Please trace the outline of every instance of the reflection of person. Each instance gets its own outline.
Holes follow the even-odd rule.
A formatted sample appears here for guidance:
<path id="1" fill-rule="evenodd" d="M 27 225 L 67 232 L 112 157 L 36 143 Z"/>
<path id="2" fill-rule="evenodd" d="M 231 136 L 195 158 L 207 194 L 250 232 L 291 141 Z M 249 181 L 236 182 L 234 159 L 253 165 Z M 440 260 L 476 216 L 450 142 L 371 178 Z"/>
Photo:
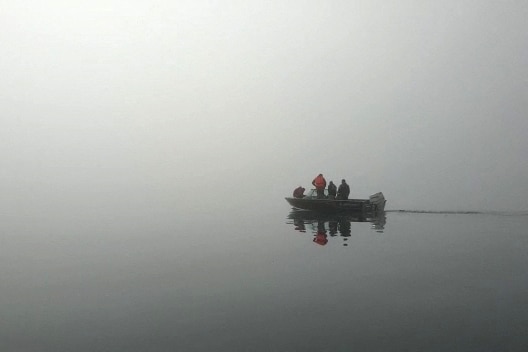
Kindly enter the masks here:
<path id="1" fill-rule="evenodd" d="M 322 232 L 326 233 L 326 231 L 325 222 L 320 220 L 318 220 L 317 225 L 317 230 L 318 232 Z"/>
<path id="2" fill-rule="evenodd" d="M 326 187 L 326 181 L 322 174 L 320 174 L 312 181 L 312 185 L 316 188 L 317 194 L 317 198 L 319 199 L 324 198 L 324 191 Z"/>
<path id="3" fill-rule="evenodd" d="M 294 219 L 294 222 L 295 230 L 297 230 L 301 232 L 306 232 L 304 221 L 301 219 Z"/>
<path id="4" fill-rule="evenodd" d="M 339 231 L 342 237 L 350 237 L 351 235 L 351 222 L 345 219 L 341 219 L 339 223 Z"/>
<path id="5" fill-rule="evenodd" d="M 338 189 L 337 196 L 338 200 L 339 199 L 345 200 L 349 198 L 348 197 L 350 193 L 350 189 L 348 184 L 346 183 L 345 179 L 342 179 L 342 182 Z"/>
<path id="6" fill-rule="evenodd" d="M 328 241 L 327 237 L 326 232 L 322 231 L 318 231 L 315 236 L 313 240 L 313 242 L 314 242 L 320 245 L 326 245 Z"/>
<path id="7" fill-rule="evenodd" d="M 330 236 L 335 237 L 337 233 L 338 225 L 337 221 L 330 221 L 329 224 L 329 230 Z"/>
<path id="8" fill-rule="evenodd" d="M 298 186 L 293 192 L 293 197 L 296 198 L 303 198 L 304 196 L 305 187 L 304 189 L 302 186 Z"/>
<path id="9" fill-rule="evenodd" d="M 337 188 L 333 181 L 330 181 L 328 187 L 328 198 L 331 199 L 335 199 L 336 197 Z"/>

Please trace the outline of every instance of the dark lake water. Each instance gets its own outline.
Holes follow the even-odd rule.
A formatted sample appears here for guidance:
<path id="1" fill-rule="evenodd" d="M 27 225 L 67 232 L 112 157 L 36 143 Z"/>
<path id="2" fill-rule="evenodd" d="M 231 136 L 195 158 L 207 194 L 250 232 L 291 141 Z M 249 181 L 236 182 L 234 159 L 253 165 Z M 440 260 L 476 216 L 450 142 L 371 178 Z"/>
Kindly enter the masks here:
<path id="1" fill-rule="evenodd" d="M 324 219 L 292 214 L 285 202 L 266 209 L 250 206 L 235 212 L 221 208 L 202 210 L 199 206 L 176 210 L 163 207 L 121 212 L 117 209 L 72 211 L 55 209 L 27 214 L 2 215 L 0 257 L 1 306 L 0 351 L 375 351 L 528 351 L 528 216 L 508 214 L 432 214 L 389 212 L 379 219 L 335 218 Z"/>

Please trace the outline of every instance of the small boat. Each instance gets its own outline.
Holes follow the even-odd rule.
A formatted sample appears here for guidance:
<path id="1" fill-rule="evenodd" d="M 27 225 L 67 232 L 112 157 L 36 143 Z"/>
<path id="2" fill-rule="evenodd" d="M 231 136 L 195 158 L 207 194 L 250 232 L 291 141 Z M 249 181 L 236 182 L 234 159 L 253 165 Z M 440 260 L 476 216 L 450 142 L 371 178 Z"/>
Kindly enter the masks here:
<path id="1" fill-rule="evenodd" d="M 369 214 L 384 211 L 386 201 L 384 197 L 383 193 L 379 192 L 372 195 L 367 199 L 348 199 L 344 200 L 338 199 L 332 199 L 328 197 L 326 189 L 324 198 L 318 198 L 316 190 L 312 189 L 307 194 L 300 198 L 294 197 L 285 197 L 286 201 L 293 207 L 297 209 L 312 210 L 312 211 L 332 213 L 341 212 L 360 212 L 365 214 Z"/>

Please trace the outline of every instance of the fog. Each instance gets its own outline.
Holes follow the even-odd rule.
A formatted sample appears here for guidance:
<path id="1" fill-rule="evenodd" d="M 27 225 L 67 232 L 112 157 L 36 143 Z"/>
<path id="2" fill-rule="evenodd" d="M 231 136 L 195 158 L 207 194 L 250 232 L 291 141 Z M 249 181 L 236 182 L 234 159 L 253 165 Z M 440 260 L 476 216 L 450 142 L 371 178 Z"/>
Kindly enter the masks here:
<path id="1" fill-rule="evenodd" d="M 0 161 L 0 215 L 44 215 L 54 212 L 125 207 L 137 209 L 172 208 L 202 211 L 215 207 L 234 211 L 256 200 L 268 206 L 289 208 L 284 200 L 298 184 L 307 187 L 318 172 L 337 183 L 344 177 L 351 186 L 351 197 L 365 197 L 382 190 L 391 209 L 464 210 L 528 210 L 527 164 L 528 58 L 528 3 L 524 1 L 257 1 L 5 1 L 0 1 Z"/>

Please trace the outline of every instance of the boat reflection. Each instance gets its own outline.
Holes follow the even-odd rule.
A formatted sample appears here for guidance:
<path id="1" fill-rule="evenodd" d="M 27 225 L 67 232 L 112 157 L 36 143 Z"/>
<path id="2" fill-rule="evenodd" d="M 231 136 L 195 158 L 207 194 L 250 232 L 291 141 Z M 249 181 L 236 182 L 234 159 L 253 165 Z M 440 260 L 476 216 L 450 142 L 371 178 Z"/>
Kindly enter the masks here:
<path id="1" fill-rule="evenodd" d="M 351 235 L 352 222 L 370 222 L 373 230 L 379 233 L 383 233 L 386 222 L 386 217 L 385 212 L 378 213 L 373 216 L 366 216 L 360 213 L 350 213 L 330 214 L 320 213 L 312 211 L 294 209 L 289 213 L 287 223 L 294 225 L 295 230 L 302 232 L 308 232 L 313 234 L 313 242 L 319 245 L 326 245 L 331 237 L 342 237 L 345 242 Z M 347 246 L 347 242 L 342 245 Z"/>

